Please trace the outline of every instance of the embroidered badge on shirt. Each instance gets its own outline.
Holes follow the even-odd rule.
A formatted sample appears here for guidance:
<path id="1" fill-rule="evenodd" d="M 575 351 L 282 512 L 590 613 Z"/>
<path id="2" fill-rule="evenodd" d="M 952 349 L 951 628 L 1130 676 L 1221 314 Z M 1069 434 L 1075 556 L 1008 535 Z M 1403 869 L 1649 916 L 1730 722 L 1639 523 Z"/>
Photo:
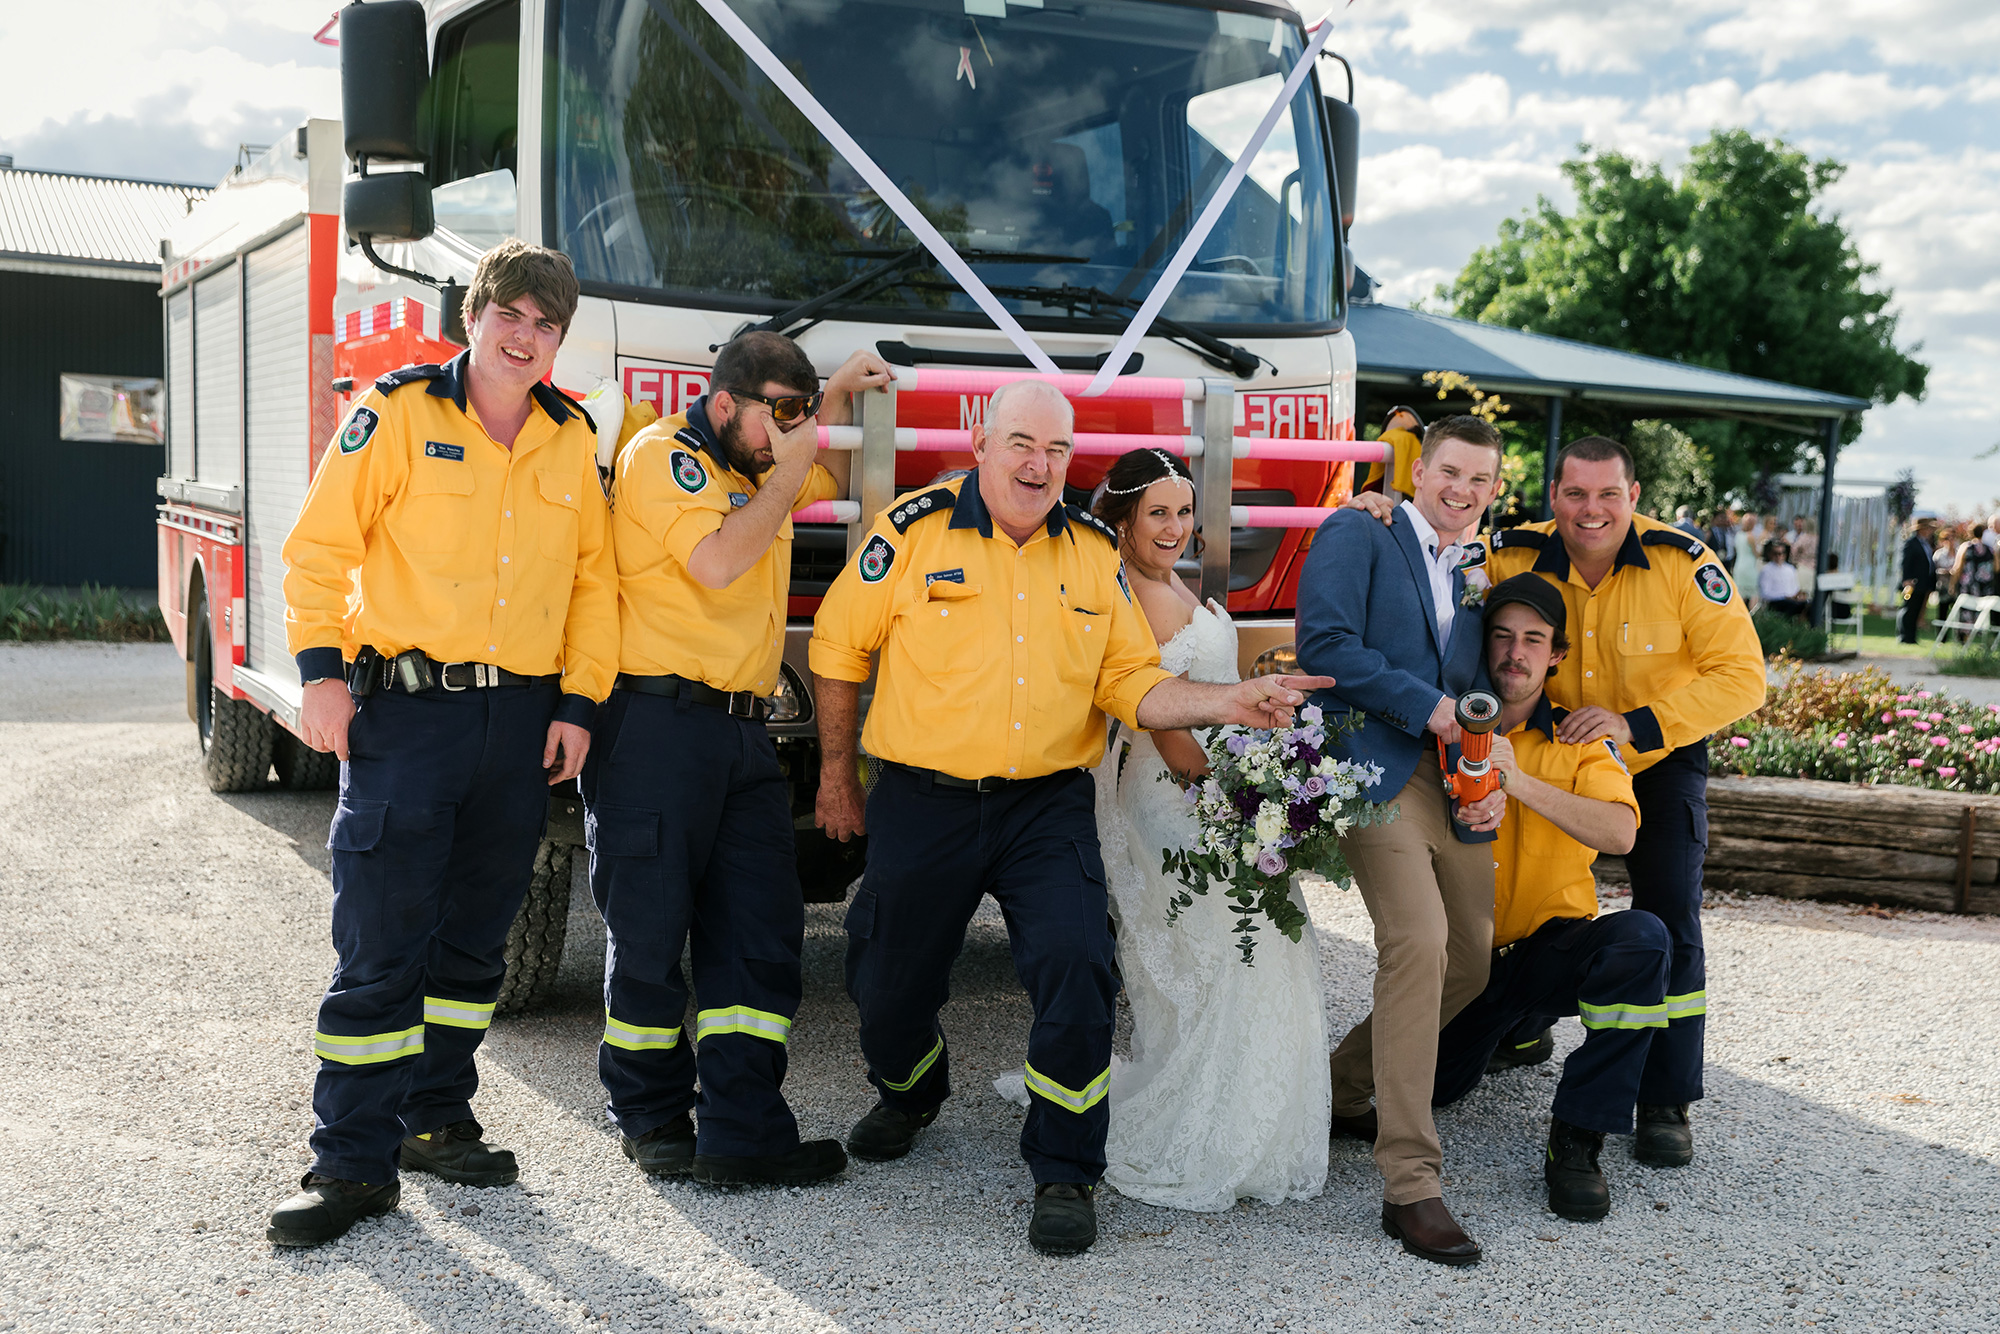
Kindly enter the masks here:
<path id="1" fill-rule="evenodd" d="M 677 485 L 690 494 L 697 494 L 707 486 L 707 475 L 700 461 L 692 454 L 676 449 L 670 454 L 669 463 L 672 476 Z"/>
<path id="2" fill-rule="evenodd" d="M 925 577 L 926 589 L 933 583 L 943 581 L 964 584 L 964 573 L 962 567 L 948 570 L 936 571 L 927 573 Z"/>
<path id="3" fill-rule="evenodd" d="M 1629 775 L 1629 768 L 1623 759 L 1619 747 L 1611 737 L 1602 738 L 1603 743 L 1613 759 L 1619 765 L 1620 769 Z"/>
<path id="4" fill-rule="evenodd" d="M 1484 565 L 1487 558 L 1487 550 L 1484 542 L 1475 540 L 1464 544 L 1461 548 L 1461 557 L 1456 569 L 1465 570 Z"/>
<path id="5" fill-rule="evenodd" d="M 859 572 L 863 581 L 871 583 L 880 582 L 890 570 L 895 556 L 895 548 L 880 534 L 874 534 L 866 543 L 858 559 Z"/>
<path id="6" fill-rule="evenodd" d="M 379 424 L 379 416 L 375 411 L 365 406 L 355 408 L 346 426 L 339 437 L 341 453 L 346 454 L 357 452 L 366 446 Z"/>
<path id="7" fill-rule="evenodd" d="M 463 461 L 464 457 L 464 448 L 458 445 L 434 441 L 426 441 L 425 452 L 426 457 Z"/>
<path id="8" fill-rule="evenodd" d="M 1731 599 L 1732 593 L 1730 584 L 1720 566 L 1713 562 L 1706 562 L 1695 569 L 1694 575 L 1698 588 L 1704 597 L 1719 605 L 1727 605 Z"/>

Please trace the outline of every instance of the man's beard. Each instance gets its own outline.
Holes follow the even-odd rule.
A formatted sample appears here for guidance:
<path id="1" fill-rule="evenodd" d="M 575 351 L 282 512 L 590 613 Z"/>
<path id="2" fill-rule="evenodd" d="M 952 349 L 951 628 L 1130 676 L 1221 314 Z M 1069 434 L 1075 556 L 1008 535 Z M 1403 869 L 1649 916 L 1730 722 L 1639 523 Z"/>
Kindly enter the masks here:
<path id="1" fill-rule="evenodd" d="M 1543 682 L 1534 680 L 1531 673 L 1524 671 L 1504 673 L 1496 669 L 1490 673 L 1503 702 L 1513 704 L 1531 699 L 1542 688 Z M 1521 690 L 1521 694 L 1510 694 L 1511 690 Z"/>
<path id="2" fill-rule="evenodd" d="M 768 469 L 768 465 L 759 464 L 754 451 L 746 443 L 743 417 L 739 414 L 722 423 L 717 433 L 725 458 L 731 468 L 742 475 L 753 478 Z"/>

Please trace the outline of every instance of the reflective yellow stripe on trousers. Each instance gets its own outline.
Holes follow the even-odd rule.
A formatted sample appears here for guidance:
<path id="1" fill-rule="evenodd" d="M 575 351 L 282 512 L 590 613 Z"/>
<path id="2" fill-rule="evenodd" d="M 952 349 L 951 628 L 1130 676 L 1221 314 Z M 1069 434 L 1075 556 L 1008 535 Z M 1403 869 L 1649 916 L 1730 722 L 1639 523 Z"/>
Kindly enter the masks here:
<path id="1" fill-rule="evenodd" d="M 1663 1004 L 1628 1004 L 1594 1005 L 1579 1001 L 1580 1019 L 1587 1029 L 1634 1029 L 1667 1027 L 1667 1007 Z"/>
<path id="2" fill-rule="evenodd" d="M 1707 1009 L 1707 994 L 1705 988 L 1696 992 L 1679 995 L 1669 995 L 1663 998 L 1668 1020 L 1705 1016 Z"/>
<path id="3" fill-rule="evenodd" d="M 791 1020 L 784 1016 L 747 1007 L 740 1006 L 727 1008 L 699 1011 L 697 1018 L 697 1040 L 725 1034 L 738 1033 L 764 1038 L 783 1045 L 788 1043 Z"/>
<path id="4" fill-rule="evenodd" d="M 883 1079 L 883 1087 L 898 1092 L 908 1092 L 935 1063 L 944 1050 L 944 1043 L 940 1036 L 926 1055 L 918 1062 L 907 1080 L 900 1082 Z"/>
<path id="5" fill-rule="evenodd" d="M 493 1018 L 495 1003 L 481 1003 L 428 996 L 424 997 L 424 1018 L 426 1023 L 468 1029 L 483 1030 L 489 1027 Z"/>
<path id="6" fill-rule="evenodd" d="M 625 1023 L 615 1019 L 607 1008 L 602 1041 L 607 1045 L 634 1052 L 667 1050 L 679 1045 L 682 1033 L 681 1027 L 649 1027 Z"/>
<path id="7" fill-rule="evenodd" d="M 420 1025 L 399 1032 L 357 1036 L 332 1035 L 314 1032 L 314 1054 L 322 1058 L 349 1065 L 375 1064 L 419 1054 L 424 1050 L 424 1026 Z"/>
<path id="8" fill-rule="evenodd" d="M 1080 1114 L 1093 1107 L 1107 1096 L 1110 1073 L 1109 1067 L 1081 1090 L 1069 1089 L 1038 1071 L 1030 1063 L 1025 1070 L 1025 1082 L 1028 1090 L 1041 1096 L 1066 1110 Z"/>

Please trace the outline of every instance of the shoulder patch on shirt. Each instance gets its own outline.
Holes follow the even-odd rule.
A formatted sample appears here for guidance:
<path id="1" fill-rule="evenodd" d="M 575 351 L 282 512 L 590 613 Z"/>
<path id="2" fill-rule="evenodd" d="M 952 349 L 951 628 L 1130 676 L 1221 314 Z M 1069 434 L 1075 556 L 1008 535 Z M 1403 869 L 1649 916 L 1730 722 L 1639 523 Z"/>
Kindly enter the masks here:
<path id="1" fill-rule="evenodd" d="M 446 372 L 443 366 L 438 364 L 418 364 L 405 366 L 378 377 L 374 382 L 374 388 L 379 392 L 387 394 L 405 385 L 443 378 Z"/>
<path id="2" fill-rule="evenodd" d="M 357 405 L 339 436 L 340 453 L 347 454 L 358 452 L 366 446 L 379 425 L 379 415 L 371 408 Z"/>
<path id="3" fill-rule="evenodd" d="M 1111 542 L 1115 549 L 1118 539 L 1115 530 L 1088 510 L 1078 505 L 1065 503 L 1064 508 L 1066 515 L 1070 521 L 1094 530 Z"/>
<path id="4" fill-rule="evenodd" d="M 1699 565 L 1694 572 L 1695 581 L 1699 590 L 1705 598 L 1718 605 L 1728 605 L 1732 596 L 1732 588 L 1720 565 L 1712 560 Z"/>
<path id="5" fill-rule="evenodd" d="M 1462 544 L 1462 555 L 1457 567 L 1460 571 L 1482 566 L 1486 563 L 1487 549 L 1484 541 L 1474 540 Z"/>
<path id="6" fill-rule="evenodd" d="M 1707 554 L 1707 549 L 1701 541 L 1693 536 L 1675 529 L 1647 530 L 1641 534 L 1641 546 L 1670 546 L 1683 551 L 1692 558 L 1699 560 Z"/>
<path id="7" fill-rule="evenodd" d="M 690 494 L 699 494 L 708 485 L 708 476 L 700 460 L 692 454 L 683 450 L 675 450 L 670 453 L 669 468 L 674 481 L 681 489 Z"/>
<path id="8" fill-rule="evenodd" d="M 878 583 L 886 576 L 893 564 L 896 552 L 892 544 L 882 534 L 873 534 L 857 557 L 857 566 L 863 582 Z"/>
<path id="9" fill-rule="evenodd" d="M 1524 528 L 1501 529 L 1493 533 L 1490 539 L 1492 548 L 1496 550 L 1513 548 L 1539 550 L 1544 547 L 1549 534 Z"/>
<path id="10" fill-rule="evenodd" d="M 464 461 L 464 448 L 459 445 L 434 441 L 426 441 L 424 453 L 426 457 Z"/>
<path id="11" fill-rule="evenodd" d="M 946 488 L 936 488 L 917 495 L 909 496 L 890 508 L 888 518 L 899 534 L 905 533 L 911 524 L 926 514 L 949 511 L 956 502 L 956 494 Z"/>
<path id="12" fill-rule="evenodd" d="M 1601 739 L 1603 744 L 1616 764 L 1629 776 L 1630 770 L 1623 758 L 1618 746 L 1612 738 L 1606 737 Z"/>
<path id="13" fill-rule="evenodd" d="M 936 582 L 951 582 L 963 585 L 965 581 L 963 567 L 946 570 L 928 572 L 925 576 L 925 588 Z"/>
<path id="14" fill-rule="evenodd" d="M 1133 601 L 1133 595 L 1126 574 L 1122 559 L 1115 578 L 1129 605 Z"/>

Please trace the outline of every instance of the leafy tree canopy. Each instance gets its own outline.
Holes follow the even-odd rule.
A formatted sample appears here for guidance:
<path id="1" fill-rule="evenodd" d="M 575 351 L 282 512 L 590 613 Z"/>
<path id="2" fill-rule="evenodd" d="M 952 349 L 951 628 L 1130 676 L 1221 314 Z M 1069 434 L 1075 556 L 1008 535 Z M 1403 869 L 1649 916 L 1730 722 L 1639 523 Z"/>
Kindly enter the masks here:
<path id="1" fill-rule="evenodd" d="M 1581 148 L 1562 168 L 1578 199 L 1573 213 L 1564 214 L 1545 198 L 1521 217 L 1502 222 L 1497 242 L 1475 252 L 1454 284 L 1437 295 L 1462 317 L 1885 403 L 1923 395 L 1928 367 L 1896 344 L 1891 291 L 1872 282 L 1877 267 L 1862 260 L 1844 226 L 1817 201 L 1846 168 L 1831 159 L 1812 160 L 1779 140 L 1763 140 L 1742 130 L 1723 130 L 1696 147 L 1676 178 L 1623 154 Z M 1717 491 L 1743 490 L 1761 472 L 1789 470 L 1813 444 L 1799 435 L 1743 424 L 1687 423 L 1689 431 L 1714 459 Z"/>

